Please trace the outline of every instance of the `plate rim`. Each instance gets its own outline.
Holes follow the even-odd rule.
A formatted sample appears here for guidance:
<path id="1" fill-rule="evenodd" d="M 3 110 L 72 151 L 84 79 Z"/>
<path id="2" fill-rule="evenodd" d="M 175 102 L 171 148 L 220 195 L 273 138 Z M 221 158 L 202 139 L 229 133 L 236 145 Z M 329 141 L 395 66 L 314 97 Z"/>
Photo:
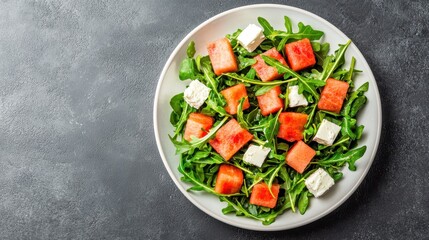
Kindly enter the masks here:
<path id="1" fill-rule="evenodd" d="M 361 184 L 372 166 L 378 150 L 381 135 L 382 123 L 382 109 L 380 96 L 376 80 L 370 67 L 364 56 L 353 42 L 350 45 L 356 52 L 362 56 L 365 65 L 368 66 L 368 74 L 372 79 L 374 84 L 375 99 L 378 115 L 377 128 L 375 144 L 368 161 L 369 166 L 365 168 L 362 174 L 349 191 L 337 202 L 318 215 L 298 223 L 291 224 L 286 227 L 279 226 L 277 227 L 271 227 L 262 225 L 257 227 L 253 226 L 245 226 L 229 219 L 215 215 L 205 209 L 207 208 L 190 196 L 189 192 L 184 188 L 176 178 L 170 165 L 169 165 L 163 150 L 158 130 L 158 109 L 159 95 L 162 83 L 168 68 L 176 55 L 183 46 L 189 40 L 192 35 L 211 22 L 215 20 L 231 13 L 247 9 L 258 8 L 282 8 L 298 12 L 302 14 L 311 16 L 329 27 L 340 35 L 350 39 L 348 36 L 335 26 L 325 19 L 309 11 L 300 8 L 282 4 L 251 4 L 226 10 L 213 16 L 201 23 L 187 34 L 179 43 L 171 53 L 163 68 L 158 81 L 154 97 L 153 112 L 153 127 L 157 148 L 166 169 L 172 180 L 182 193 L 189 201 L 206 214 L 222 222 L 239 228 L 260 231 L 279 231 L 297 228 L 319 220 L 341 206 L 356 190 Z"/>

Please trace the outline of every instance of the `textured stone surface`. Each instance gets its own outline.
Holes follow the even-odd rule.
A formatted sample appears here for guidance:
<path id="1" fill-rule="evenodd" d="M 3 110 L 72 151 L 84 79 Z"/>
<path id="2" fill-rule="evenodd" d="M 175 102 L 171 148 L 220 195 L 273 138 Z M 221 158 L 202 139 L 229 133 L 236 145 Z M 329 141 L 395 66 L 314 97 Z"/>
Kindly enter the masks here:
<path id="1" fill-rule="evenodd" d="M 256 2 L 252 1 L 153 1 L 115 0 L 93 1 L 74 0 L 64 1 L 42 0 L 37 1 L 3 0 L 0 5 L 0 235 L 2 239 L 124 238 L 159 239 L 198 239 L 210 236 L 215 232 L 217 237 L 239 239 L 311 238 L 356 239 L 416 239 L 429 237 L 429 157 L 427 137 L 429 116 L 429 50 L 428 39 L 429 5 L 427 1 L 343 1 L 339 3 L 316 1 L 287 1 L 287 4 L 305 9 L 325 18 L 351 37 L 367 59 L 377 80 L 383 104 L 383 127 L 381 143 L 376 159 L 367 177 L 354 195 L 336 211 L 316 222 L 300 228 L 283 232 L 267 233 L 247 231 L 226 225 L 210 217 L 192 205 L 176 188 L 165 169 L 156 148 L 152 124 L 152 109 L 155 87 L 162 67 L 172 50 L 189 31 L 208 18 L 228 9 Z"/>

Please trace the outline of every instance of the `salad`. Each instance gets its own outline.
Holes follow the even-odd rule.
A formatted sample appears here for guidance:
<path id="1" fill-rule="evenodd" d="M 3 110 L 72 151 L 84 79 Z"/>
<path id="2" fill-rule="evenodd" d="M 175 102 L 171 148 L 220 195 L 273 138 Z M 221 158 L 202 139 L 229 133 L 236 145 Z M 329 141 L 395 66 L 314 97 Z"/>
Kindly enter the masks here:
<path id="1" fill-rule="evenodd" d="M 195 42 L 190 42 L 187 49 L 187 57 L 180 63 L 179 80 L 190 82 L 185 91 L 172 97 L 170 121 L 175 130 L 170 138 L 176 148 L 179 164 L 178 170 L 184 176 L 180 179 L 193 185 L 187 191 L 204 191 L 217 196 L 228 205 L 221 212 L 259 220 L 265 225 L 273 223 L 277 217 L 286 211 L 305 213 L 312 197 L 322 197 L 342 179 L 344 165 L 351 171 L 356 170 L 355 162 L 365 154 L 366 146 L 358 147 L 358 140 L 362 137 L 364 126 L 358 124 L 356 117 L 368 98 L 363 94 L 369 89 L 368 81 L 360 86 L 354 86 L 353 77 L 361 71 L 355 69 L 356 60 L 352 56 L 349 66 L 345 67 L 345 53 L 351 41 L 338 46 L 334 53 L 329 55 L 331 44 L 321 41 L 324 33 L 300 22 L 297 31 L 293 31 L 291 19 L 284 16 L 285 30 L 276 30 L 262 17 L 258 18 L 259 26 L 253 24 L 207 44 L 208 56 L 195 55 Z"/>

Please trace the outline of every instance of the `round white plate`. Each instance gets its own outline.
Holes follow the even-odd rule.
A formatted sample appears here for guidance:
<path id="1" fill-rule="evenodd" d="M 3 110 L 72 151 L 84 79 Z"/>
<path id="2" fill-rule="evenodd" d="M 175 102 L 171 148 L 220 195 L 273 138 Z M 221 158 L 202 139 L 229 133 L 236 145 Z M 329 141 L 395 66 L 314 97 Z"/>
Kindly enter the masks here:
<path id="1" fill-rule="evenodd" d="M 368 101 L 365 107 L 361 110 L 358 122 L 365 126 L 364 135 L 358 144 L 368 146 L 365 154 L 356 164 L 358 170 L 351 172 L 345 167 L 343 171 L 344 177 L 326 194 L 320 198 L 311 198 L 310 206 L 305 215 L 289 211 L 278 217 L 272 225 L 265 226 L 260 222 L 242 217 L 238 217 L 233 214 L 223 215 L 221 211 L 227 204 L 220 202 L 217 197 L 205 192 L 186 192 L 190 185 L 180 181 L 181 174 L 177 170 L 179 160 L 175 153 L 175 148 L 169 139 L 168 135 L 174 132 L 169 120 L 171 110 L 169 103 L 171 97 L 185 89 L 189 81 L 179 81 L 178 74 L 180 62 L 186 57 L 186 49 L 189 42 L 194 41 L 196 45 L 197 55 L 207 55 L 206 44 L 211 41 L 221 38 L 239 28 L 243 29 L 250 23 L 258 24 L 257 17 L 261 16 L 268 20 L 275 29 L 285 29 L 283 16 L 289 16 L 292 21 L 295 30 L 299 21 L 311 25 L 314 29 L 321 30 L 325 33 L 322 41 L 331 43 L 331 52 L 338 48 L 338 44 L 344 44 L 349 38 L 334 26 L 322 18 L 304 10 L 284 5 L 263 4 L 240 7 L 230 10 L 217 15 L 202 23 L 188 34 L 179 44 L 172 53 L 165 65 L 159 79 L 154 101 L 154 128 L 157 145 L 162 159 L 167 170 L 174 182 L 184 195 L 196 206 L 211 216 L 230 225 L 253 230 L 270 231 L 290 229 L 307 224 L 321 218 L 341 205 L 356 189 L 362 181 L 367 173 L 375 156 L 379 142 L 381 127 L 381 103 L 375 79 L 365 59 L 353 42 L 349 47 L 346 54 L 346 67 L 353 55 L 356 59 L 356 68 L 363 71 L 355 76 L 355 86 L 359 86 L 365 82 L 369 81 L 369 90 L 366 94 Z"/>

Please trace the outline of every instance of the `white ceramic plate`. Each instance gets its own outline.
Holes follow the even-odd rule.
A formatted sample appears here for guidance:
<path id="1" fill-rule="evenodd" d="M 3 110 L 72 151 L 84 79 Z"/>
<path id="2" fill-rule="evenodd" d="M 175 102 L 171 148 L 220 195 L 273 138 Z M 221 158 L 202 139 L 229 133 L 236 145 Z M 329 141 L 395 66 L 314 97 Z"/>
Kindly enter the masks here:
<path id="1" fill-rule="evenodd" d="M 186 192 L 190 185 L 180 181 L 181 174 L 177 170 L 179 160 L 175 153 L 175 148 L 169 139 L 168 135 L 174 132 L 169 120 L 171 110 L 169 103 L 171 97 L 185 89 L 189 81 L 179 81 L 178 74 L 180 62 L 186 57 L 187 44 L 193 40 L 196 44 L 197 55 L 207 55 L 206 44 L 211 41 L 221 38 L 239 28 L 243 29 L 250 23 L 258 24 L 257 17 L 261 16 L 268 20 L 275 29 L 284 29 L 283 16 L 289 16 L 295 29 L 299 21 L 310 25 L 315 29 L 322 30 L 325 34 L 322 40 L 331 44 L 331 49 L 335 50 L 339 44 L 344 44 L 349 38 L 334 26 L 322 18 L 304 10 L 289 6 L 268 4 L 253 5 L 237 8 L 224 12 L 213 17 L 201 24 L 188 34 L 179 44 L 172 53 L 164 67 L 159 79 L 154 102 L 154 128 L 157 145 L 162 159 L 167 170 L 174 182 L 184 195 L 196 206 L 211 216 L 230 225 L 253 230 L 270 231 L 290 229 L 310 223 L 326 215 L 341 205 L 356 189 L 362 181 L 367 173 L 375 156 L 379 142 L 381 127 L 381 104 L 376 82 L 369 66 L 357 47 L 352 43 L 347 50 L 346 57 L 348 62 L 353 55 L 356 59 L 356 68 L 364 72 L 357 75 L 355 81 L 357 87 L 369 80 L 369 90 L 366 94 L 368 101 L 360 113 L 359 123 L 365 125 L 364 137 L 360 140 L 360 145 L 367 145 L 367 150 L 364 156 L 356 162 L 357 170 L 352 172 L 345 168 L 343 172 L 345 176 L 326 194 L 320 198 L 311 198 L 310 206 L 304 216 L 290 211 L 280 216 L 271 225 L 265 226 L 260 222 L 242 217 L 238 217 L 233 214 L 223 215 L 221 211 L 227 204 L 219 201 L 217 197 L 205 192 Z"/>

